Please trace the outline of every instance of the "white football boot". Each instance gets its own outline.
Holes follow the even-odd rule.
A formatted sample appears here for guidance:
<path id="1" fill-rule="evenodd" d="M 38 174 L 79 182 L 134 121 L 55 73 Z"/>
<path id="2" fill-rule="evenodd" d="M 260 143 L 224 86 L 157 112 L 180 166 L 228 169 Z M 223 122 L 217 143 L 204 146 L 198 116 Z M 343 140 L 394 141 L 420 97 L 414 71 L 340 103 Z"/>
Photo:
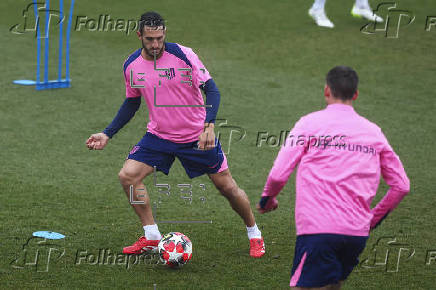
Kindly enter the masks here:
<path id="1" fill-rule="evenodd" d="M 308 12 L 308 13 L 314 20 L 317 25 L 323 27 L 334 28 L 334 25 L 327 17 L 324 10 L 322 9 L 315 9 L 311 8 Z"/>
<path id="2" fill-rule="evenodd" d="M 354 5 L 352 9 L 351 14 L 355 17 L 363 18 L 367 19 L 371 21 L 379 22 L 380 23 L 384 21 L 383 18 L 375 14 L 369 7 L 364 9 L 358 8 Z"/>

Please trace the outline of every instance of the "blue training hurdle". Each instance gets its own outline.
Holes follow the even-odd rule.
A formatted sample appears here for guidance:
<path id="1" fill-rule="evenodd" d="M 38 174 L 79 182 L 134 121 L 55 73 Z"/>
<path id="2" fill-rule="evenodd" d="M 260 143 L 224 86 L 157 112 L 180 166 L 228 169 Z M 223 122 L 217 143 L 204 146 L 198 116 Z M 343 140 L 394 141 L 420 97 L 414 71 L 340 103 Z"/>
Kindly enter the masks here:
<path id="1" fill-rule="evenodd" d="M 37 4 L 37 0 L 33 0 L 34 12 L 36 21 L 37 57 L 36 80 L 16 80 L 12 82 L 19 85 L 29 85 L 27 86 L 35 85 L 36 90 L 40 90 L 58 88 L 67 88 L 71 86 L 71 82 L 69 69 L 70 51 L 70 42 L 72 18 L 74 4 L 74 0 L 71 0 L 70 8 L 66 32 L 65 47 L 65 78 L 62 78 L 63 40 L 63 31 L 64 9 L 63 0 L 59 0 L 59 9 L 60 13 L 59 32 L 58 78 L 54 80 L 49 80 L 48 72 L 49 50 L 49 39 L 50 1 L 46 0 L 45 5 L 45 24 L 44 47 L 44 77 L 42 82 L 40 78 L 41 54 L 41 34 L 40 30 L 38 9 Z"/>

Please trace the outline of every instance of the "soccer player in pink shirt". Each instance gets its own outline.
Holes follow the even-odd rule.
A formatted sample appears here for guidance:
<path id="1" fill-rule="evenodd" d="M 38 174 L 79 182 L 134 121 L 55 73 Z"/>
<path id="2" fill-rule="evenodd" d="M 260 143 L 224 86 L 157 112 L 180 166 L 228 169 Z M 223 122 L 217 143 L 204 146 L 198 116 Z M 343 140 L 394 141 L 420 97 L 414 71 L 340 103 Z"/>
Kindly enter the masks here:
<path id="1" fill-rule="evenodd" d="M 138 254 L 151 250 L 156 250 L 161 234 L 153 218 L 150 200 L 142 180 L 154 172 L 154 168 L 168 175 L 175 158 L 179 159 L 190 179 L 205 174 L 207 174 L 221 194 L 225 196 L 234 210 L 240 215 L 246 225 L 250 246 L 250 255 L 258 259 L 265 254 L 264 242 L 256 223 L 246 193 L 238 187 L 228 168 L 226 157 L 214 133 L 214 124 L 220 101 L 220 94 L 212 78 L 196 54 L 189 48 L 176 43 L 165 42 L 166 30 L 164 19 L 157 12 L 148 12 L 141 15 L 137 35 L 143 46 L 131 54 L 125 62 L 123 67 L 126 91 L 126 99 L 112 122 L 103 132 L 91 135 L 86 142 L 89 149 L 102 150 L 111 138 L 132 118 L 140 106 L 142 96 L 147 104 L 149 119 L 145 135 L 130 152 L 118 176 L 126 195 L 130 199 L 130 189 L 133 185 L 134 201 L 133 207 L 143 226 L 144 234 L 136 243 L 123 249 L 125 254 Z M 206 94 L 206 104 L 204 104 L 201 89 Z"/>
<path id="2" fill-rule="evenodd" d="M 297 164 L 295 217 L 297 237 L 290 286 L 294 289 L 340 289 L 342 283 L 358 263 L 358 257 L 364 248 L 371 229 L 375 228 L 400 202 L 409 191 L 409 180 L 399 158 L 390 145 L 379 127 L 355 112 L 351 103 L 358 97 L 358 76 L 352 68 L 338 65 L 327 73 L 324 95 L 327 106 L 324 110 L 311 113 L 301 118 L 295 125 L 278 154 L 267 180 L 261 199 L 257 207 L 259 212 L 263 213 L 276 209 L 278 205 L 276 197 L 287 182 L 291 173 Z M 383 199 L 371 210 L 370 205 L 376 193 L 381 175 L 390 188 Z"/>

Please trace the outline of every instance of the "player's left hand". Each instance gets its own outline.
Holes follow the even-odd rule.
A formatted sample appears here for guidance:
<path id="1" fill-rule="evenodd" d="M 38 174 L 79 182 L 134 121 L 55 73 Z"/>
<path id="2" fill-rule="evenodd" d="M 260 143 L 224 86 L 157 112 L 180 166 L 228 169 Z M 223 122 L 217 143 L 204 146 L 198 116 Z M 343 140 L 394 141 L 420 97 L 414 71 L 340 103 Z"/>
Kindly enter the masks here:
<path id="1" fill-rule="evenodd" d="M 267 212 L 272 211 L 278 208 L 278 202 L 276 198 L 275 197 L 267 196 L 263 196 L 260 201 L 256 206 L 257 209 L 259 213 L 263 214 Z"/>
<path id="2" fill-rule="evenodd" d="M 215 146 L 215 141 L 214 124 L 210 123 L 205 125 L 204 129 L 201 135 L 199 136 L 198 149 L 203 150 L 209 150 L 214 148 Z"/>

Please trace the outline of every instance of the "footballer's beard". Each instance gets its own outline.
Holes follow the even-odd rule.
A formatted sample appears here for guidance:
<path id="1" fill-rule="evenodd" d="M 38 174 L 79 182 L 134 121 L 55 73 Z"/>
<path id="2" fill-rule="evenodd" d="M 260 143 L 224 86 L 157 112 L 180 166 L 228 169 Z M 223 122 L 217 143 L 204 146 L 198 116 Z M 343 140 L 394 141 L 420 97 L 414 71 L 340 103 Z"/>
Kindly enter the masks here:
<path id="1" fill-rule="evenodd" d="M 149 58 L 154 58 L 156 53 L 156 59 L 159 59 L 163 53 L 164 49 L 164 46 L 161 46 L 163 47 L 159 49 L 161 50 L 156 51 L 152 49 L 147 49 L 143 42 L 142 44 L 143 48 L 147 56 L 151 57 Z"/>

